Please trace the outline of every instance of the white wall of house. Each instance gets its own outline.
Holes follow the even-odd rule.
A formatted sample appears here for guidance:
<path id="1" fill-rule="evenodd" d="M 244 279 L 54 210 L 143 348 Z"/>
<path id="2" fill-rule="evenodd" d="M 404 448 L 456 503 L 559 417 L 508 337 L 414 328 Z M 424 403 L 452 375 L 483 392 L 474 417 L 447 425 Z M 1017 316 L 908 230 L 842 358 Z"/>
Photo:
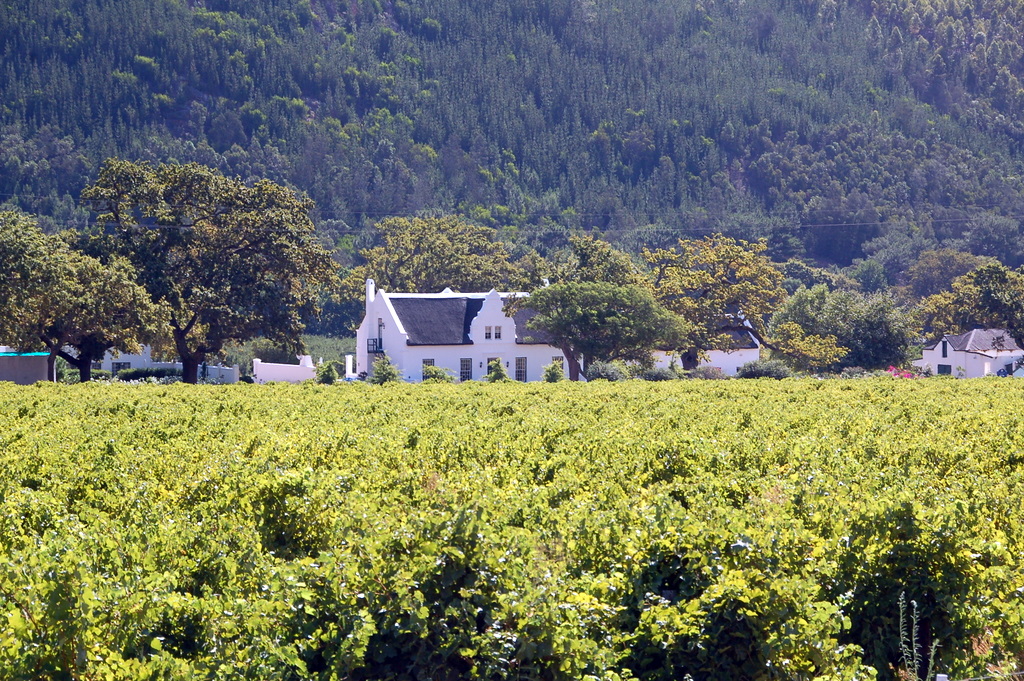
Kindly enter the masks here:
<path id="1" fill-rule="evenodd" d="M 368 340 L 380 338 L 384 349 L 392 360 L 397 364 L 407 345 L 407 334 L 385 294 L 378 295 L 373 280 L 368 280 L 366 286 L 366 298 L 364 319 L 357 330 L 356 343 L 356 365 L 354 370 L 356 374 L 372 372 L 372 364 L 375 356 L 368 352 Z"/>
<path id="2" fill-rule="evenodd" d="M 389 354 L 400 370 L 403 380 L 413 382 L 421 381 L 424 361 L 429 359 L 434 365 L 448 369 L 455 380 L 482 380 L 488 372 L 488 362 L 495 357 L 501 360 L 510 378 L 517 379 L 517 366 L 523 371 L 518 377 L 527 381 L 538 381 L 542 379 L 543 367 L 556 360 L 562 363 L 563 371 L 567 372 L 568 366 L 561 352 L 547 345 L 518 344 L 502 340 L 488 344 L 484 341 L 470 345 L 409 346 L 399 357 Z M 463 374 L 463 360 L 467 360 L 468 372 Z"/>
<path id="3" fill-rule="evenodd" d="M 963 378 L 976 378 L 994 374 L 1022 357 L 1021 351 L 1016 349 L 1012 350 L 991 351 L 987 353 L 957 351 L 947 345 L 945 358 L 942 351 L 943 342 L 939 342 L 934 349 L 925 349 L 920 360 L 915 361 L 914 365 L 924 369 L 929 369 L 933 375 L 945 374 Z M 1007 373 L 1013 373 L 1011 368 Z"/>
<path id="4" fill-rule="evenodd" d="M 760 356 L 760 348 L 750 348 L 748 349 L 739 349 L 730 351 L 714 350 L 707 352 L 708 358 L 700 363 L 700 366 L 707 366 L 721 369 L 726 375 L 735 376 L 740 366 L 749 362 L 758 360 Z M 678 366 L 678 357 L 674 352 L 658 351 L 655 355 L 655 367 L 669 367 L 674 357 Z"/>

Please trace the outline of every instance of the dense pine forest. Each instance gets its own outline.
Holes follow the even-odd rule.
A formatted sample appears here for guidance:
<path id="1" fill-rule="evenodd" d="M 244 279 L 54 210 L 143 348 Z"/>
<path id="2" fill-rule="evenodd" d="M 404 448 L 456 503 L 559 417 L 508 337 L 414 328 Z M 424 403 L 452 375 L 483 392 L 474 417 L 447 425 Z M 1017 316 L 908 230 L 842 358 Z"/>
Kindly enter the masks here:
<path id="1" fill-rule="evenodd" d="M 998 258 L 1011 267 L 1024 263 L 1019 221 L 1024 217 L 1022 79 L 1024 2 L 1011 0 L 769 0 L 750 4 L 734 0 L 422 0 L 293 0 L 25 0 L 5 3 L 0 19 L 0 203 L 41 215 L 48 229 L 86 226 L 93 218 L 78 199 L 106 157 L 201 163 L 242 179 L 266 177 L 306 192 L 317 203 L 316 226 L 344 263 L 372 238 L 367 228 L 386 216 L 457 213 L 500 230 L 504 240 L 545 253 L 577 230 L 595 230 L 630 251 L 715 232 L 746 239 L 766 237 L 774 259 L 803 258 L 820 265 L 848 266 L 866 256 L 882 264 L 891 285 L 922 251 L 940 246 Z"/>

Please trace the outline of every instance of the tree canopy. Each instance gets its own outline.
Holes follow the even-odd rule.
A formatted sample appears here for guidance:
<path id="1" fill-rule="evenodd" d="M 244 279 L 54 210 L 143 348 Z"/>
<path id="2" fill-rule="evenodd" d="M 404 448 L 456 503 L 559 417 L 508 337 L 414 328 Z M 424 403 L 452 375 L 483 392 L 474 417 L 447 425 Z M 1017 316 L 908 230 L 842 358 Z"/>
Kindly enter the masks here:
<path id="1" fill-rule="evenodd" d="M 570 380 L 578 380 L 581 372 L 580 359 L 584 367 L 595 361 L 627 360 L 650 364 L 652 357 L 652 350 L 662 347 L 675 347 L 686 328 L 682 319 L 662 308 L 648 289 L 635 285 L 620 286 L 605 282 L 568 282 L 537 289 L 526 301 L 517 301 L 537 313 L 527 324 L 529 328 L 544 331 L 568 359 Z"/>
<path id="2" fill-rule="evenodd" d="M 524 6 L 522 0 L 399 2 L 368 1 L 283 3 L 272 0 L 185 2 L 39 0 L 5 5 L 0 26 L 0 196 L 52 225 L 85 226 L 90 216 L 77 205 L 79 193 L 109 155 L 160 162 L 196 162 L 248 180 L 263 177 L 304 191 L 317 202 L 317 227 L 348 263 L 382 217 L 460 213 L 546 255 L 577 230 L 599 230 L 634 251 L 672 246 L 676 239 L 720 232 L 747 240 L 766 239 L 773 258 L 806 257 L 821 265 L 847 266 L 859 257 L 878 260 L 883 240 L 910 231 L 926 248 L 953 247 L 1019 265 L 1024 149 L 1024 62 L 1019 55 L 1024 8 L 1022 0 L 874 0 L 765 0 L 755 3 L 642 0 L 612 4 L 553 0 Z M 891 284 L 915 253 L 896 258 L 896 241 L 889 241 L 884 263 Z"/>
<path id="3" fill-rule="evenodd" d="M 837 370 L 849 367 L 876 369 L 903 365 L 909 360 L 909 351 L 915 336 L 913 316 L 899 307 L 888 294 L 865 294 L 843 290 L 830 291 L 823 285 L 817 285 L 809 289 L 800 289 L 782 305 L 772 319 L 771 332 L 778 336 L 785 336 L 798 330 L 807 335 L 834 339 L 838 347 L 847 351 L 838 354 L 827 368 Z"/>
<path id="4" fill-rule="evenodd" d="M 305 319 L 315 311 L 321 289 L 335 278 L 335 268 L 328 252 L 317 241 L 309 214 L 312 202 L 266 179 L 250 185 L 195 164 L 165 164 L 157 166 L 114 159 L 105 164 L 97 180 L 82 196 L 110 232 L 110 246 L 131 260 L 152 299 L 167 309 L 166 335 L 182 361 L 184 381 L 196 382 L 199 365 L 230 342 L 239 342 L 262 336 L 298 351 Z"/>
<path id="5" fill-rule="evenodd" d="M 366 278 L 373 279 L 381 289 L 389 291 L 422 292 L 438 292 L 447 287 L 457 291 L 483 291 L 518 283 L 519 269 L 512 263 L 506 245 L 497 239 L 496 231 L 456 216 L 419 218 L 387 218 L 375 225 L 375 237 L 381 244 L 359 251 L 364 263 L 354 268 L 346 278 L 345 288 L 362 292 Z"/>
<path id="6" fill-rule="evenodd" d="M 151 301 L 147 292 L 135 280 L 136 271 L 125 259 L 115 256 L 106 262 L 71 249 L 61 237 L 44 235 L 30 217 L 7 213 L 0 215 L 0 266 L 8 272 L 0 287 L 0 333 L 6 341 L 24 349 L 45 347 L 50 354 L 50 375 L 52 379 L 54 358 L 61 357 L 77 368 L 82 382 L 90 380 L 92 362 L 101 358 L 110 349 L 136 353 L 158 324 L 159 310 Z"/>
<path id="7" fill-rule="evenodd" d="M 736 332 L 749 332 L 763 344 L 767 336 L 767 325 L 771 315 L 787 294 L 781 285 L 783 275 L 763 253 L 768 246 L 763 242 L 750 243 L 719 235 L 696 240 L 680 240 L 674 249 L 644 250 L 643 256 L 651 266 L 654 291 L 659 302 L 691 325 L 679 347 L 685 368 L 693 368 L 703 354 L 712 349 L 726 350 L 734 346 Z"/>

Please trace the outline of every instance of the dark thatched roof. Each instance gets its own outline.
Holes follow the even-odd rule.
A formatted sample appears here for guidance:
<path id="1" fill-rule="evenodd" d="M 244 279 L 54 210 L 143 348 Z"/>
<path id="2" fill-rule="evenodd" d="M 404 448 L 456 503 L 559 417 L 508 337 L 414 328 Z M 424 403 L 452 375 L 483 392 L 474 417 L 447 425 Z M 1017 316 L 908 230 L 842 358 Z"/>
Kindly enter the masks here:
<path id="1" fill-rule="evenodd" d="M 408 345 L 456 345 L 472 343 L 469 335 L 470 325 L 482 306 L 483 300 L 465 297 L 435 298 L 412 298 L 392 297 L 391 302 L 408 335 Z"/>
<path id="2" fill-rule="evenodd" d="M 527 308 L 520 308 L 513 316 L 517 331 L 517 335 L 516 342 L 522 344 L 553 344 L 550 334 L 544 331 L 531 329 L 526 325 L 530 320 L 538 314 L 535 310 Z"/>
<path id="3" fill-rule="evenodd" d="M 448 297 L 413 297 L 391 296 L 390 300 L 398 317 L 408 334 L 408 345 L 459 345 L 472 344 L 470 333 L 471 324 L 483 306 L 484 298 L 455 295 Z M 533 309 L 519 309 L 513 316 L 517 332 L 516 342 L 520 344 L 550 344 L 549 334 L 528 328 L 526 323 L 537 314 Z"/>

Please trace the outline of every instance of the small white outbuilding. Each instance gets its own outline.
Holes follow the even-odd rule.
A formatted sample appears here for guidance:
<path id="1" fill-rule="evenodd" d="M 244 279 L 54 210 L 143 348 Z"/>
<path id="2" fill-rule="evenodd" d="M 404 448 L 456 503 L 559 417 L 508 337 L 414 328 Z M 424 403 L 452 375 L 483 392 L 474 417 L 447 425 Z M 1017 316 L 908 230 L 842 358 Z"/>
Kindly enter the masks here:
<path id="1" fill-rule="evenodd" d="M 949 375 L 961 378 L 974 378 L 989 375 L 1012 375 L 1016 367 L 1024 358 L 1024 348 L 1020 347 L 1008 331 L 1001 329 L 976 329 L 961 334 L 953 335 L 948 334 L 932 345 L 924 347 L 922 359 L 918 360 L 913 364 L 937 375 Z"/>

